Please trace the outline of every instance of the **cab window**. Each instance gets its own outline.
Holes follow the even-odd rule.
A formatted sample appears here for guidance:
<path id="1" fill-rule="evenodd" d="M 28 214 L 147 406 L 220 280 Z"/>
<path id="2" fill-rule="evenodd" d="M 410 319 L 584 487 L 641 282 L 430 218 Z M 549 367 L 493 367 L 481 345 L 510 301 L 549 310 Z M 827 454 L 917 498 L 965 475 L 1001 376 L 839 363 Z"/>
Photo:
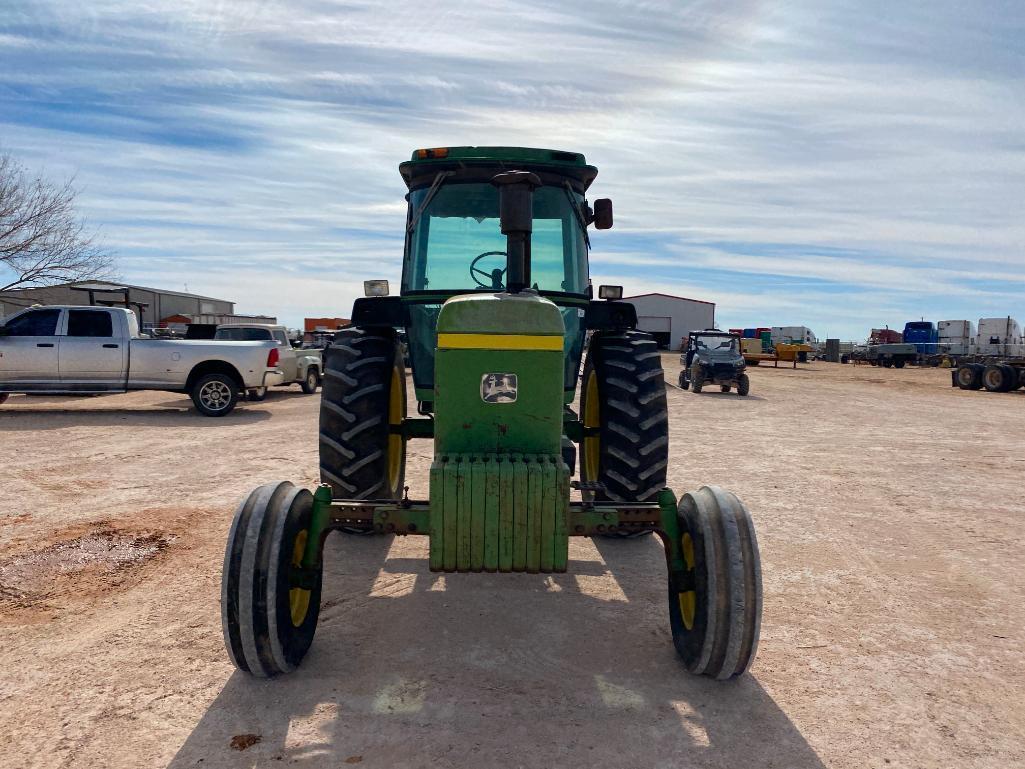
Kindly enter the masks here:
<path id="1" fill-rule="evenodd" d="M 42 309 L 28 312 L 13 319 L 4 326 L 7 336 L 55 336 L 57 325 L 60 315 L 60 310 L 54 309 Z"/>
<path id="2" fill-rule="evenodd" d="M 69 310 L 67 336 L 72 337 L 96 337 L 109 338 L 113 336 L 112 320 L 109 312 L 98 310 Z"/>
<path id="3" fill-rule="evenodd" d="M 287 337 L 284 331 L 280 330 L 273 330 L 273 338 L 280 344 L 287 347 L 288 343 Z"/>
<path id="4" fill-rule="evenodd" d="M 259 328 L 237 328 L 218 328 L 214 338 L 218 340 L 231 341 L 264 341 L 272 339 L 269 329 Z"/>

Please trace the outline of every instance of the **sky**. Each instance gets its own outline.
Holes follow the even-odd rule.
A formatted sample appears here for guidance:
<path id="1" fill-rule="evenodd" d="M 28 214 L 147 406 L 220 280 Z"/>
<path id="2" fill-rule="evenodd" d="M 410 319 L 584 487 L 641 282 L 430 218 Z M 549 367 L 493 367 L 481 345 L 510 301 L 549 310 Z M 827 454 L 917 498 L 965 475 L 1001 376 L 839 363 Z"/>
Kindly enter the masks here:
<path id="1" fill-rule="evenodd" d="M 871 327 L 903 327 L 905 320 L 1025 316 L 1025 8 L 1021 0 L 761 2 L 757 0 L 483 0 L 479 2 L 277 0 L 0 0 L 0 149 L 55 179 L 75 176 L 81 212 L 117 258 L 124 281 L 233 299 L 239 312 L 268 313 L 295 327 L 306 316 L 347 316 L 366 278 L 388 278 L 397 287 L 405 218 L 404 187 L 396 168 L 415 148 L 462 145 L 535 146 L 582 152 L 600 171 L 589 197 L 612 197 L 617 225 L 592 237 L 591 273 L 594 283 L 621 283 L 628 294 L 658 291 L 716 302 L 720 326 L 808 325 L 819 335 L 863 340 Z"/>

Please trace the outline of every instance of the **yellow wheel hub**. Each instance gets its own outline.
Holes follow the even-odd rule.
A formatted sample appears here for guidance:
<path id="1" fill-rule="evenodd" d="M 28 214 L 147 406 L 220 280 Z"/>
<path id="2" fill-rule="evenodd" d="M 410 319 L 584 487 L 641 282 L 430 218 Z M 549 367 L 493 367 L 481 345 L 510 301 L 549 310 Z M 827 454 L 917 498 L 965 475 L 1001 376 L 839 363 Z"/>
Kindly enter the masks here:
<path id="1" fill-rule="evenodd" d="M 591 369 L 584 385 L 583 424 L 584 428 L 600 428 L 600 409 L 597 377 L 595 371 Z M 583 468 L 585 480 L 592 481 L 597 480 L 599 472 L 600 450 L 600 437 L 596 435 L 585 435 L 583 442 Z"/>
<path id="2" fill-rule="evenodd" d="M 696 614 L 696 592 L 692 590 L 679 593 L 678 597 L 683 623 L 687 630 L 693 630 Z M 694 549 L 694 543 L 689 533 L 684 533 L 681 539 L 681 545 L 684 562 L 688 572 L 693 572 L 695 566 Z"/>
<path id="3" fill-rule="evenodd" d="M 401 468 L 404 448 L 402 435 L 392 432 L 388 438 L 388 476 L 389 488 L 394 494 L 402 490 L 397 488 L 400 482 Z M 402 372 L 397 365 L 393 369 L 390 387 L 388 418 L 389 425 L 396 427 L 401 426 L 403 414 Z"/>
<path id="4" fill-rule="evenodd" d="M 299 628 L 305 620 L 309 607 L 311 598 L 311 591 L 299 587 L 289 589 L 289 600 L 292 625 Z M 297 535 L 294 543 L 291 563 L 293 567 L 301 567 L 308 537 L 308 530 L 303 530 Z"/>

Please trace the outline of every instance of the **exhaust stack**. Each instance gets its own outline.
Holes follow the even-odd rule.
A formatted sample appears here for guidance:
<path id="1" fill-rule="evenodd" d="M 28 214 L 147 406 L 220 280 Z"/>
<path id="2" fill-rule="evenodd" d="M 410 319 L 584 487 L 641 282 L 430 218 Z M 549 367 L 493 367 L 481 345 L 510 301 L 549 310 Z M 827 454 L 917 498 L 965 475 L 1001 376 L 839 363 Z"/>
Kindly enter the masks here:
<path id="1" fill-rule="evenodd" d="M 498 174 L 490 182 L 498 188 L 500 204 L 500 220 L 501 232 L 507 236 L 507 257 L 506 290 L 510 293 L 517 293 L 530 286 L 530 271 L 532 220 L 532 203 L 534 190 L 542 185 L 540 178 L 535 173 L 524 171 L 511 171 Z"/>

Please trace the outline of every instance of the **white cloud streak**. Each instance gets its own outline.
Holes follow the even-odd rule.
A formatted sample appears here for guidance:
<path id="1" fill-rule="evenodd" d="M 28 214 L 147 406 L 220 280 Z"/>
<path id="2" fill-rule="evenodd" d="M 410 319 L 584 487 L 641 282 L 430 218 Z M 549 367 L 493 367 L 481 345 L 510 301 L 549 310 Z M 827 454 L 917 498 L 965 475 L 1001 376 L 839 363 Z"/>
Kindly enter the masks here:
<path id="1" fill-rule="evenodd" d="M 303 315 L 346 315 L 364 276 L 397 278 L 404 213 L 397 165 L 414 147 L 465 144 L 548 146 L 584 152 L 602 170 L 594 192 L 616 200 L 617 229 L 594 237 L 594 277 L 614 277 L 634 293 L 656 284 L 719 302 L 719 316 L 739 325 L 804 323 L 848 337 L 924 315 L 936 319 L 1025 313 L 1020 297 L 1025 251 L 1025 84 L 1025 11 L 1015 2 L 966 9 L 954 2 L 874 3 L 652 2 L 504 0 L 471 6 L 450 2 L 189 2 L 109 0 L 84 4 L 49 0 L 12 8 L 0 0 L 0 144 L 53 174 L 75 173 L 85 188 L 81 204 L 121 258 L 126 279 L 225 294 L 246 310 L 273 312 L 296 324 Z"/>

